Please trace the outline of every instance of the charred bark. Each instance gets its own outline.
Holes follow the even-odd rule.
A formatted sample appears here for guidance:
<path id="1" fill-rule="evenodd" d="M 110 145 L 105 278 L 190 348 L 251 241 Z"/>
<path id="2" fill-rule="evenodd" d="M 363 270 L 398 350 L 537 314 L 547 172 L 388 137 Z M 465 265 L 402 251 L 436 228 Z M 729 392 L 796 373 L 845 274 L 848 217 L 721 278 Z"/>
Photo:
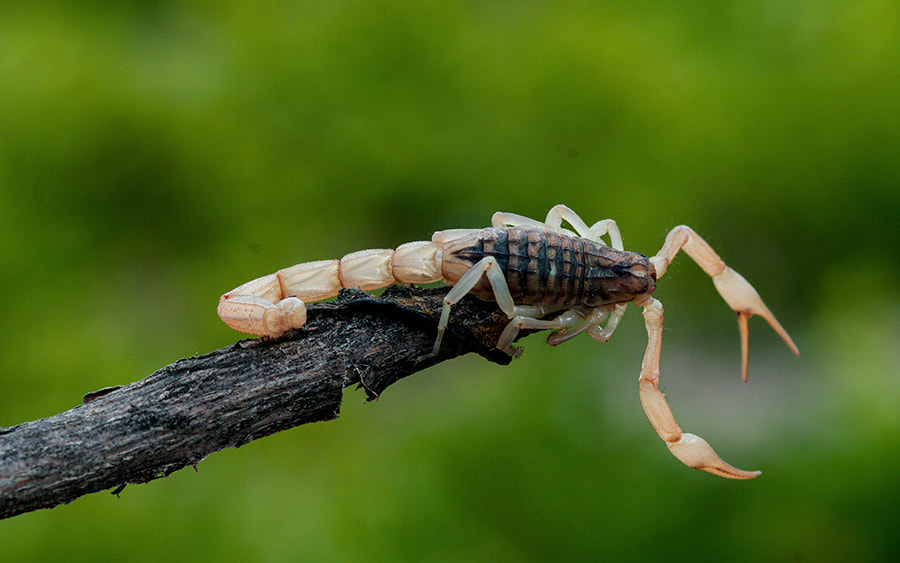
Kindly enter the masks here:
<path id="1" fill-rule="evenodd" d="M 335 302 L 310 304 L 308 324 L 277 339 L 248 339 L 204 355 L 179 360 L 134 383 L 86 394 L 81 405 L 51 417 L 0 429 L 0 518 L 67 503 L 83 495 L 109 489 L 119 492 L 126 484 L 145 483 L 198 463 L 215 451 L 241 445 L 285 429 L 312 422 L 331 420 L 338 416 L 345 387 L 361 385 L 371 400 L 395 382 L 437 363 L 473 352 L 499 364 L 509 364 L 510 357 L 492 347 L 508 320 L 495 304 L 468 297 L 453 308 L 451 323 L 438 356 L 420 362 L 416 359 L 430 351 L 434 343 L 437 315 L 447 288 L 423 289 L 394 286 L 378 299 L 360 291 L 344 290 Z"/>

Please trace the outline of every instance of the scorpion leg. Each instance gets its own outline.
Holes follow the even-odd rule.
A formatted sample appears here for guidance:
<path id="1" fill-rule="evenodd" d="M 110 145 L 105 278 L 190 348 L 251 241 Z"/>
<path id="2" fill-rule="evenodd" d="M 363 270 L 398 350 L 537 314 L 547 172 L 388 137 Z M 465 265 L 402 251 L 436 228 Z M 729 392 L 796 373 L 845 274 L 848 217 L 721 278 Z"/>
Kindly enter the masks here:
<path id="1" fill-rule="evenodd" d="M 521 330 L 556 330 L 551 336 L 558 334 L 560 330 L 566 331 L 580 322 L 584 324 L 582 316 L 570 310 L 566 311 L 554 318 L 545 320 L 540 318 L 547 312 L 541 306 L 514 306 L 514 315 L 501 334 L 497 343 L 497 348 L 504 351 L 513 356 L 519 356 L 522 350 L 511 346 Z M 556 345 L 572 337 L 567 334 L 553 341 L 548 337 L 547 344 Z M 581 332 L 580 327 L 574 333 Z"/>
<path id="2" fill-rule="evenodd" d="M 558 205 L 552 208 L 547 217 L 546 222 L 541 222 L 537 220 L 511 213 L 497 212 L 492 217 L 492 227 L 516 227 L 544 231 L 549 231 L 568 236 L 581 236 L 588 239 L 591 231 L 575 212 L 563 205 Z M 571 231 L 562 227 L 562 214 L 571 219 L 570 223 L 578 232 Z"/>
<path id="3" fill-rule="evenodd" d="M 561 204 L 555 206 L 548 212 L 546 224 L 555 230 L 562 231 L 562 221 L 568 222 L 580 236 L 605 245 L 601 237 L 608 234 L 610 238 L 611 246 L 618 250 L 624 250 L 623 242 L 620 231 L 615 220 L 607 219 L 599 221 L 589 228 L 577 213 L 567 206 Z"/>
<path id="4" fill-rule="evenodd" d="M 584 309 L 576 307 L 565 311 L 555 319 L 566 326 L 553 332 L 546 339 L 547 344 L 551 346 L 556 346 L 572 339 L 589 329 L 592 325 L 601 323 L 607 316 L 607 312 L 604 308 Z"/>
<path id="5" fill-rule="evenodd" d="M 492 227 L 513 226 L 517 227 L 552 231 L 570 236 L 579 236 L 606 245 L 600 237 L 609 234 L 612 248 L 624 250 L 622 238 L 616 222 L 611 219 L 601 220 L 589 228 L 577 213 L 567 206 L 560 204 L 551 208 L 544 223 L 530 218 L 515 214 L 503 212 L 496 212 L 492 218 Z M 567 222 L 574 228 L 575 232 L 570 231 L 562 227 L 563 220 Z"/>
<path id="6" fill-rule="evenodd" d="M 740 470 L 723 461 L 706 441 L 694 434 L 682 433 L 663 394 L 658 388 L 660 355 L 663 320 L 663 307 L 659 301 L 649 296 L 638 304 L 644 308 L 643 314 L 648 335 L 648 343 L 642 364 L 639 382 L 642 405 L 649 420 L 674 456 L 688 466 L 728 478 L 739 479 L 749 479 L 758 476 L 761 472 Z"/>
<path id="7" fill-rule="evenodd" d="M 521 215 L 504 212 L 496 212 L 492 217 L 492 227 L 499 228 L 510 226 L 531 229 L 546 230 L 548 225 L 539 221 Z"/>
<path id="8" fill-rule="evenodd" d="M 616 329 L 621 318 L 624 314 L 627 304 L 621 303 L 613 305 L 598 307 L 584 311 L 574 308 L 565 312 L 556 319 L 563 324 L 563 328 L 549 335 L 547 339 L 548 345 L 555 346 L 567 341 L 586 331 L 592 338 L 600 342 L 607 342 Z M 577 322 L 582 319 L 580 326 Z"/>
<path id="9" fill-rule="evenodd" d="M 565 220 L 574 228 L 578 235 L 584 238 L 593 238 L 590 229 L 575 211 L 565 205 L 559 204 L 549 210 L 545 223 L 557 232 L 561 230 L 562 221 Z"/>
<path id="10" fill-rule="evenodd" d="M 588 334 L 594 339 L 600 342 L 607 342 L 617 328 L 620 321 L 626 310 L 627 304 L 621 303 L 615 305 L 605 325 L 601 327 L 602 318 L 588 326 Z"/>
<path id="11" fill-rule="evenodd" d="M 565 319 L 542 320 L 532 317 L 538 308 L 526 306 L 516 306 L 510 292 L 506 281 L 496 259 L 492 257 L 485 257 L 470 268 L 454 285 L 444 298 L 436 339 L 432 352 L 419 358 L 419 361 L 434 357 L 439 351 L 444 333 L 448 325 L 451 307 L 457 303 L 479 283 L 482 276 L 486 276 L 493 289 L 495 299 L 500 309 L 510 318 L 510 322 L 501 334 L 496 347 L 512 356 L 517 356 L 520 352 L 512 347 L 512 343 L 521 328 L 532 329 L 556 329 L 565 328 L 572 325 Z"/>
<path id="12" fill-rule="evenodd" d="M 498 291 L 498 279 L 503 288 L 500 292 L 497 301 L 501 309 L 509 315 L 514 306 L 512 299 L 505 282 L 499 269 L 499 265 L 494 257 L 485 257 L 469 269 L 454 285 L 444 298 L 435 343 L 431 353 L 419 358 L 420 361 L 435 356 L 439 351 L 443 335 L 449 322 L 451 306 L 457 303 L 477 285 L 483 275 L 487 275 L 496 295 Z M 505 291 L 505 296 L 501 294 Z"/>
<path id="13" fill-rule="evenodd" d="M 796 356 L 800 353 L 790 337 L 764 303 L 756 290 L 739 274 L 726 265 L 708 243 L 689 227 L 681 225 L 669 232 L 663 246 L 657 255 L 649 259 L 656 270 L 657 279 L 661 278 L 679 250 L 683 249 L 713 280 L 716 288 L 728 305 L 737 312 L 742 344 L 742 378 L 746 383 L 748 366 L 749 336 L 748 320 L 755 314 L 761 316 L 786 343 Z"/>

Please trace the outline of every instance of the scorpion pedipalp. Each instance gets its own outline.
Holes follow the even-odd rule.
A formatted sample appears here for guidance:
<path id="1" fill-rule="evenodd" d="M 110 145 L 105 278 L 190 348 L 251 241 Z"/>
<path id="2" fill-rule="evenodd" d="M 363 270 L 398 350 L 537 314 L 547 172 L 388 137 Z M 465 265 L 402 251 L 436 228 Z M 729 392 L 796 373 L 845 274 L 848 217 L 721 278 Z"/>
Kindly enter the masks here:
<path id="1" fill-rule="evenodd" d="M 715 286 L 720 294 L 733 310 L 737 312 L 741 337 L 742 359 L 742 379 L 746 383 L 747 379 L 749 348 L 749 331 L 748 320 L 755 314 L 765 319 L 772 328 L 785 342 L 796 356 L 800 354 L 793 341 L 764 303 L 756 290 L 738 273 L 726 266 L 722 272 L 713 278 Z"/>
<path id="2" fill-rule="evenodd" d="M 705 440 L 691 434 L 682 434 L 662 393 L 658 390 L 660 344 L 662 333 L 663 308 L 659 301 L 648 296 L 633 302 L 644 307 L 644 314 L 648 335 L 648 344 L 641 370 L 640 384 L 642 404 L 649 419 L 673 454 L 685 464 L 720 476 L 739 479 L 746 479 L 758 476 L 760 472 L 751 472 L 737 469 L 721 460 Z M 670 231 L 661 250 L 650 261 L 654 268 L 657 280 L 662 277 L 676 254 L 682 248 L 713 280 L 715 286 L 725 301 L 738 315 L 742 344 L 742 380 L 747 381 L 749 338 L 748 320 L 754 313 L 764 318 L 784 340 L 796 355 L 800 354 L 792 340 L 763 302 L 757 291 L 739 274 L 730 268 L 700 236 L 687 226 L 681 225 Z"/>
<path id="3" fill-rule="evenodd" d="M 711 277 L 717 290 L 729 306 L 737 313 L 742 344 L 742 378 L 745 383 L 747 379 L 749 348 L 749 332 L 748 321 L 754 314 L 764 318 L 773 329 L 785 342 L 797 357 L 800 353 L 792 340 L 765 304 L 759 294 L 746 279 L 727 265 L 709 245 L 705 240 L 689 227 L 681 225 L 669 232 L 663 246 L 657 255 L 649 259 L 655 268 L 657 279 L 661 278 L 678 251 L 682 249 Z"/>
<path id="4" fill-rule="evenodd" d="M 643 314 L 648 336 L 648 342 L 642 364 L 639 382 L 641 402 L 647 417 L 674 456 L 688 466 L 724 477 L 735 479 L 750 479 L 759 475 L 760 471 L 747 471 L 736 468 L 722 460 L 708 443 L 697 435 L 682 433 L 663 394 L 658 388 L 663 318 L 663 308 L 661 302 L 649 296 L 646 300 L 636 303 L 644 308 Z"/>

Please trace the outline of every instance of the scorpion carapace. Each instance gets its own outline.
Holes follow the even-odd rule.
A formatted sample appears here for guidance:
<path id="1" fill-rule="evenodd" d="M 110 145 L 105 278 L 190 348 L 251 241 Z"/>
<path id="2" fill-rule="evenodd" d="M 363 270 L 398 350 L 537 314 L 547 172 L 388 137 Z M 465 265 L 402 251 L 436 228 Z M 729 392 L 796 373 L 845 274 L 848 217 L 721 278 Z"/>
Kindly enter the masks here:
<path id="1" fill-rule="evenodd" d="M 674 455 L 686 465 L 725 477 L 743 479 L 756 477 L 760 472 L 740 470 L 724 462 L 702 438 L 681 431 L 658 385 L 663 316 L 663 306 L 651 294 L 679 250 L 683 250 L 711 276 L 720 295 L 738 315 L 742 344 L 742 378 L 746 381 L 748 358 L 748 320 L 753 314 L 763 317 L 797 355 L 797 348 L 754 289 L 742 276 L 730 269 L 701 237 L 686 225 L 670 231 L 661 250 L 651 258 L 624 250 L 619 228 L 611 218 L 589 226 L 566 205 L 553 206 L 544 223 L 510 213 L 494 213 L 491 228 L 446 230 L 434 233 L 431 241 L 410 242 L 393 249 L 362 250 L 339 259 L 298 264 L 246 283 L 221 296 L 217 312 L 227 325 L 242 332 L 275 337 L 306 324 L 306 303 L 335 296 L 341 288 L 375 289 L 396 283 L 428 283 L 442 280 L 453 286 L 445 297 L 431 356 L 439 351 L 452 306 L 469 293 L 495 301 L 510 320 L 497 342 L 497 348 L 515 356 L 521 352 L 512 344 L 521 329 L 553 330 L 546 342 L 555 346 L 585 331 L 596 340 L 606 342 L 615 331 L 628 302 L 642 307 L 648 339 L 639 377 L 641 401 L 648 419 Z M 562 227 L 565 220 L 575 231 Z"/>
<path id="2" fill-rule="evenodd" d="M 618 250 L 584 238 L 541 230 L 512 227 L 494 227 L 477 231 L 444 244 L 442 255 L 442 275 L 450 283 L 455 283 L 469 270 L 486 257 L 495 259 L 508 287 L 511 296 L 515 304 L 570 308 L 575 305 L 594 308 L 617 303 L 626 303 L 645 293 L 652 293 L 655 288 L 655 280 L 650 274 L 650 261 L 643 255 Z M 469 291 L 484 299 L 493 300 L 494 292 L 489 282 L 481 277 Z"/>

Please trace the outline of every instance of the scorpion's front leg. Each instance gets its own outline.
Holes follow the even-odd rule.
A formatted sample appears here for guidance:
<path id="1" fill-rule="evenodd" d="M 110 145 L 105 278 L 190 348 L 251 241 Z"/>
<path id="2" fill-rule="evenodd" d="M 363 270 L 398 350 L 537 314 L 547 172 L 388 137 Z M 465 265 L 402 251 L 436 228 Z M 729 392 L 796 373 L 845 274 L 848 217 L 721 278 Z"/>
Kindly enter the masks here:
<path id="1" fill-rule="evenodd" d="M 698 436 L 692 434 L 682 433 L 663 394 L 658 388 L 663 318 L 663 307 L 659 301 L 649 296 L 644 301 L 635 303 L 642 306 L 648 337 L 648 342 L 643 361 L 639 380 L 642 405 L 649 420 L 675 457 L 688 466 L 728 478 L 739 479 L 749 479 L 758 476 L 760 472 L 737 469 L 721 459 L 707 442 Z"/>
<path id="2" fill-rule="evenodd" d="M 798 350 L 790 337 L 764 303 L 758 293 L 747 280 L 728 266 L 709 245 L 697 233 L 687 226 L 681 225 L 670 231 L 660 252 L 650 260 L 656 271 L 657 279 L 661 278 L 678 251 L 682 249 L 712 278 L 719 293 L 730 307 L 737 312 L 742 344 L 742 378 L 746 383 L 748 364 L 749 336 L 748 319 L 754 315 L 763 317 L 795 354 L 799 355 Z"/>

